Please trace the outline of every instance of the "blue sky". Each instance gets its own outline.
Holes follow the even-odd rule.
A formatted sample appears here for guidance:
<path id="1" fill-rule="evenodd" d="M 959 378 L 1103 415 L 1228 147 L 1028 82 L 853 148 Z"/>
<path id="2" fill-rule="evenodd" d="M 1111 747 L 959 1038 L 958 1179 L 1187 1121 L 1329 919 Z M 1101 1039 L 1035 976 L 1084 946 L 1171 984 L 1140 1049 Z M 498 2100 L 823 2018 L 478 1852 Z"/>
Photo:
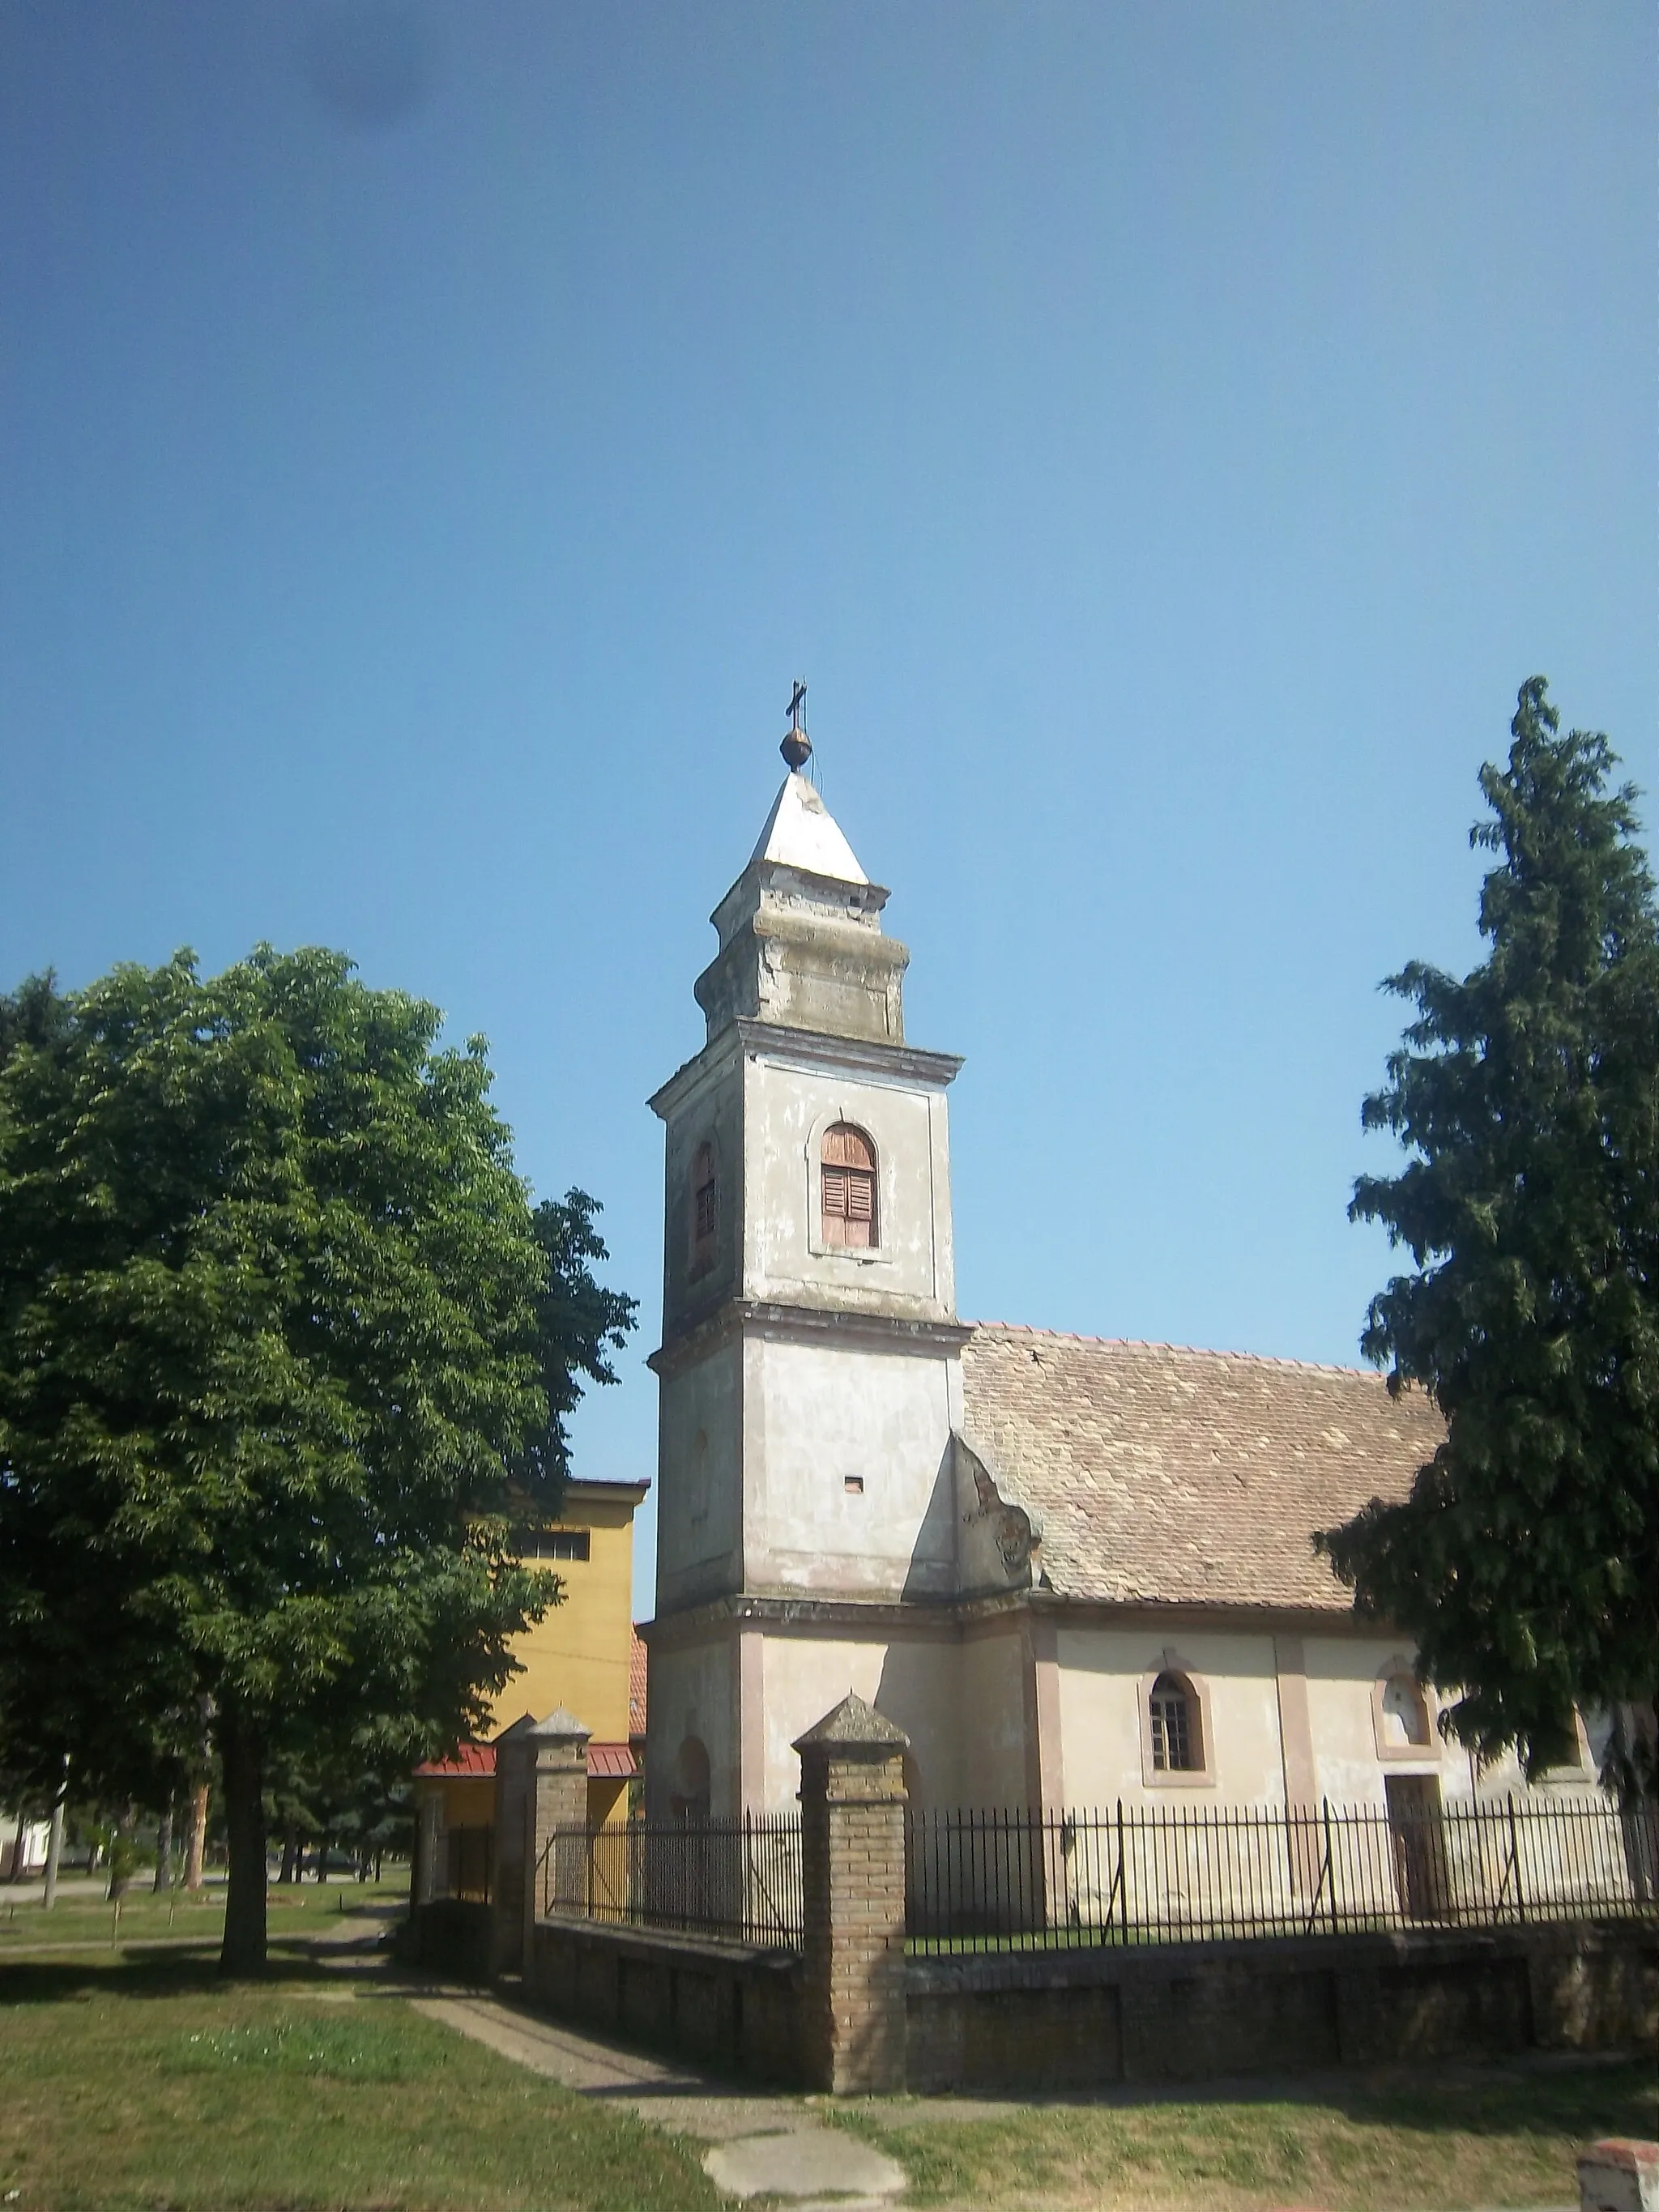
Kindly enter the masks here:
<path id="1" fill-rule="evenodd" d="M 910 947 L 909 1035 L 968 1057 L 953 1096 L 959 1296 L 964 1315 L 1349 1363 L 1386 1248 L 1344 1218 L 1352 1176 L 1379 1155 L 1357 1116 L 1402 1018 L 1376 983 L 1409 956 L 1468 963 L 1479 868 L 1465 836 L 1522 677 L 1543 670 L 1568 720 L 1607 729 L 1639 784 L 1655 786 L 1654 14 L 1642 4 L 1004 4 L 616 5 L 0 1 L 0 985 L 50 963 L 68 983 L 188 944 L 218 967 L 258 940 L 330 943 L 488 1036 L 523 1170 L 544 1193 L 579 1182 L 603 1199 L 616 1278 L 643 1302 L 623 1380 L 578 1418 L 582 1472 L 653 1473 L 661 1155 L 644 1098 L 701 1041 L 690 984 L 714 947 L 706 917 L 744 860 L 775 791 L 790 678 L 806 674 L 823 790 Z"/>

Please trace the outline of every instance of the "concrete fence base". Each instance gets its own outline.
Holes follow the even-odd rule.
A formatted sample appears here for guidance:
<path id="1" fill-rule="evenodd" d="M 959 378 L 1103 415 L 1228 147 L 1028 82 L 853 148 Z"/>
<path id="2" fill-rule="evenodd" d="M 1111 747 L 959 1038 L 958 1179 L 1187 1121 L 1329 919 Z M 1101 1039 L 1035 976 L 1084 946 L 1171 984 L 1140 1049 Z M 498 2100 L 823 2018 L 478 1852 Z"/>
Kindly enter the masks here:
<path id="1" fill-rule="evenodd" d="M 678 2052 L 718 2069 L 792 2085 L 806 2078 L 801 2054 L 803 1996 L 800 1963 L 789 1956 L 695 1938 L 605 1925 L 574 1917 L 539 1920 L 533 1930 L 523 1992 L 538 2008 L 569 2022 Z"/>
<path id="2" fill-rule="evenodd" d="M 494 1914 L 490 1905 L 442 1898 L 414 1906 L 398 1934 L 397 1954 L 403 1961 L 452 1979 L 482 1984 L 491 1980 Z"/>
<path id="3" fill-rule="evenodd" d="M 884 2087 L 914 2091 L 1049 2091 L 1305 2072 L 1445 2057 L 1494 2058 L 1528 2051 L 1659 2051 L 1659 1929 L 1577 1924 L 1469 1935 L 1375 1936 L 908 1959 L 896 1992 L 903 2012 L 880 2030 L 864 2014 L 865 2048 L 879 2051 Z M 524 1995 L 550 2014 L 759 2080 L 845 2090 L 825 2040 L 823 1988 L 801 1959 L 729 1943 L 604 1924 L 572 1916 L 537 1921 L 523 1977 Z M 414 1914 L 404 1955 L 458 1978 L 484 1980 L 489 1955 L 489 1909 L 438 1903 Z"/>

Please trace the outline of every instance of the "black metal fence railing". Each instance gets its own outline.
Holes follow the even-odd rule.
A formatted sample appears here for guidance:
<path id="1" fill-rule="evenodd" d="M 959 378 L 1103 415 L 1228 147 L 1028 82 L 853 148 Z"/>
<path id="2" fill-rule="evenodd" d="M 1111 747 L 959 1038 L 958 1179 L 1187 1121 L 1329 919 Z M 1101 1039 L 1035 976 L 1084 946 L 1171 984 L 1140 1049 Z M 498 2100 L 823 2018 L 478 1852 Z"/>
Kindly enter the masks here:
<path id="1" fill-rule="evenodd" d="M 804 1921 L 801 1864 L 801 1832 L 799 1815 L 747 1814 L 738 1819 L 683 1824 L 630 1822 L 592 1830 L 574 1827 L 556 1830 L 544 1851 L 537 1875 L 542 1914 L 571 1913 L 607 1923 L 696 1934 L 766 1948 L 799 1949 Z"/>
<path id="2" fill-rule="evenodd" d="M 444 1834 L 445 1850 L 434 1889 L 434 1895 L 487 1905 L 491 1901 L 493 1866 L 493 1827 L 486 1826 L 450 1827 Z"/>
<path id="3" fill-rule="evenodd" d="M 1547 1919 L 1659 1917 L 1656 1810 L 1585 1798 L 1541 1805 L 1507 1800 L 1401 1813 L 1361 1808 L 1115 1808 L 1115 1813 L 909 1812 L 907 1828 L 907 1930 L 912 1949 L 971 1951 L 1350 1932 L 1442 1925 L 1480 1928 Z"/>

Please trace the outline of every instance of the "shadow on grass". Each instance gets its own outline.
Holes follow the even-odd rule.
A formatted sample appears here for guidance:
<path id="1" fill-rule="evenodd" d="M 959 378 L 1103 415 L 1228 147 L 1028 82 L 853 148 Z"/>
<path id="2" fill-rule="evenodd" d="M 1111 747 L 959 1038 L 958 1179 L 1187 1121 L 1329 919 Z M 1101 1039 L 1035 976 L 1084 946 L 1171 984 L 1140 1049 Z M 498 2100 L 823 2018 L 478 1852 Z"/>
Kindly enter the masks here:
<path id="1" fill-rule="evenodd" d="M 954 2118 L 950 2097 L 938 2100 L 935 2118 L 926 2098 L 890 2104 L 877 2099 L 841 2109 L 880 2128 L 925 2136 L 935 2124 L 994 2130 L 1002 2123 L 992 2110 L 1098 2112 L 1129 2118 L 1139 2109 L 1189 2112 L 1200 2125 L 1226 2113 L 1278 2110 L 1291 2115 L 1330 2114 L 1356 2124 L 1425 2135 L 1653 2137 L 1659 2130 L 1659 2070 L 1653 2057 L 1625 2052 L 1592 2054 L 1527 2052 L 1505 2060 L 1406 2064 L 1281 2077 L 1253 2076 L 1194 2082 L 1161 2082 L 982 2100 L 970 2095 L 961 2101 L 970 2109 Z"/>
<path id="2" fill-rule="evenodd" d="M 264 1990 L 323 1984 L 337 1979 L 337 1972 L 304 1944 L 275 1944 L 264 1976 L 229 1978 L 219 1972 L 217 1940 L 206 1940 L 199 1946 L 174 1945 L 147 1953 L 136 1948 L 114 1956 L 0 1960 L 0 2005 L 46 2004 L 101 1996 L 137 2000 L 249 1989 Z"/>
<path id="3" fill-rule="evenodd" d="M 1281 2084 L 1273 2102 L 1291 2106 L 1306 2102 L 1340 2112 L 1350 2121 L 1415 2133 L 1454 2133 L 1472 2136 L 1652 2135 L 1659 2120 L 1659 2096 L 1653 2059 L 1623 2054 L 1532 2054 L 1504 2062 L 1382 2069 L 1352 2078 L 1325 2076 L 1310 2096 L 1298 2094 L 1299 2084 Z"/>

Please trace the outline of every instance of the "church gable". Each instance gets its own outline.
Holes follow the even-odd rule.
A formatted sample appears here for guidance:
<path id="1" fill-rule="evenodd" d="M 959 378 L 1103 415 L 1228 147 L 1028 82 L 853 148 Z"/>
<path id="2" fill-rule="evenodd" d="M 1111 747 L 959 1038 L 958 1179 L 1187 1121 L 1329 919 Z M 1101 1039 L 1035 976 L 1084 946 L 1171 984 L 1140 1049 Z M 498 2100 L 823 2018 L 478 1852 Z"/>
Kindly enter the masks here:
<path id="1" fill-rule="evenodd" d="M 1003 1492 L 1041 1517 L 1042 1582 L 1059 1596 L 1115 1602 L 1351 1610 L 1352 1596 L 1312 1547 L 1312 1531 L 1342 1522 L 1373 1496 L 1399 1499 L 1444 1435 L 1438 1413 L 1419 1392 L 1391 1400 L 1382 1377 L 1370 1373 L 1161 1346 L 1079 1338 L 997 1324 L 979 1325 L 963 1352 L 965 1431 L 991 1455 Z"/>

